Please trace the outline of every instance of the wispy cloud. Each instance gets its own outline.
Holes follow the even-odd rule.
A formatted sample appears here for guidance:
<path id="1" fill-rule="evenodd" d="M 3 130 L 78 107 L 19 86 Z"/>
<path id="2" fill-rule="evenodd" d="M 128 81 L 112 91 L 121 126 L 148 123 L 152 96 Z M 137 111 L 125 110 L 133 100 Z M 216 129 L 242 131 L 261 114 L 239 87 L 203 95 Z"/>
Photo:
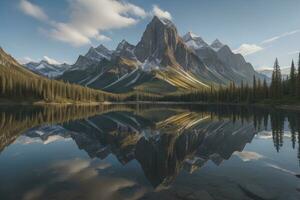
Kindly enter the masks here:
<path id="1" fill-rule="evenodd" d="M 54 59 L 47 56 L 45 56 L 42 58 L 50 64 L 57 65 L 62 64 L 62 63 Z"/>
<path id="2" fill-rule="evenodd" d="M 232 51 L 235 53 L 238 53 L 243 55 L 244 56 L 245 56 L 256 53 L 257 52 L 262 51 L 264 48 L 258 45 L 254 44 L 242 44 L 240 47 Z"/>
<path id="3" fill-rule="evenodd" d="M 300 33 L 300 29 L 296 29 L 298 30 L 295 30 L 281 34 L 265 40 L 263 41 L 259 44 L 246 44 L 248 43 L 243 44 L 238 48 L 234 50 L 234 53 L 239 53 L 243 55 L 244 56 L 250 55 L 256 53 L 265 49 L 266 48 L 265 46 L 278 40 L 285 37 L 290 36 L 295 34 Z M 295 54 L 299 52 L 299 51 L 295 52 L 291 52 L 287 54 Z"/>
<path id="4" fill-rule="evenodd" d="M 156 5 L 153 5 L 153 7 L 151 13 L 151 14 L 161 18 L 165 18 L 169 20 L 173 19 L 172 18 L 172 15 L 167 11 L 165 11 L 160 8 Z"/>
<path id="5" fill-rule="evenodd" d="M 20 9 L 26 14 L 37 19 L 45 21 L 50 25 L 50 29 L 43 29 L 43 32 L 52 38 L 56 39 L 56 40 L 68 43 L 74 46 L 79 46 L 87 44 L 90 44 L 93 39 L 101 41 L 106 41 L 111 39 L 109 37 L 102 34 L 103 31 L 131 26 L 148 16 L 144 9 L 135 5 L 124 1 L 110 0 L 75 0 L 69 1 L 70 13 L 69 18 L 70 20 L 63 22 L 58 22 L 50 19 L 41 8 L 27 0 L 20 0 Z"/>
<path id="6" fill-rule="evenodd" d="M 30 57 L 26 57 L 28 56 L 18 59 L 18 62 L 22 64 L 26 64 L 30 62 L 38 62 L 41 60 L 34 59 Z M 53 58 L 51 58 L 48 56 L 43 56 L 43 58 L 42 59 L 46 61 L 50 64 L 57 65 L 62 64 L 62 62 L 60 62 Z"/>
<path id="7" fill-rule="evenodd" d="M 26 0 L 20 0 L 20 9 L 26 14 L 36 19 L 46 22 L 51 27 L 47 29 L 40 29 L 43 33 L 56 40 L 68 43 L 74 46 L 80 46 L 90 44 L 93 39 L 99 41 L 108 41 L 112 39 L 102 33 L 105 31 L 126 27 L 136 24 L 143 18 L 154 15 L 171 20 L 172 18 L 171 14 L 167 11 L 163 10 L 156 5 L 154 5 L 151 11 L 147 12 L 142 8 L 138 6 L 125 1 L 111 0 L 68 0 L 70 9 L 69 20 L 63 22 L 51 20 L 43 10 L 42 8 Z"/>
<path id="8" fill-rule="evenodd" d="M 296 29 L 298 30 L 289 31 L 291 32 L 286 32 L 284 33 L 273 37 L 265 40 L 260 43 L 262 44 L 268 44 L 276 41 L 282 38 L 293 35 L 300 32 L 300 29 Z"/>
<path id="9" fill-rule="evenodd" d="M 36 5 L 29 2 L 30 1 L 25 0 L 21 0 L 20 3 L 20 8 L 22 12 L 30 16 L 42 21 L 47 21 L 48 19 L 48 17 L 43 10 L 43 9 Z"/>

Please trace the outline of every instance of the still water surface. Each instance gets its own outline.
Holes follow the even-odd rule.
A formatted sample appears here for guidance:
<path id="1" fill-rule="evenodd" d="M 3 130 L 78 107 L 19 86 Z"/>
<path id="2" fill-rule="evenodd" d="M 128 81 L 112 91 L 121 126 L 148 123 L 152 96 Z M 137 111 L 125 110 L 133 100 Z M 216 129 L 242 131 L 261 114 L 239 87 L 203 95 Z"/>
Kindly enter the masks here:
<path id="1" fill-rule="evenodd" d="M 0 200 L 17 199 L 95 199 L 99 200 L 130 199 L 197 199 L 206 200 L 210 199 L 247 200 L 271 199 L 294 200 L 300 199 L 299 137 L 300 123 L 300 114 L 289 112 L 249 107 L 220 106 L 173 106 L 109 105 L 111 106 L 93 107 L 0 107 Z"/>

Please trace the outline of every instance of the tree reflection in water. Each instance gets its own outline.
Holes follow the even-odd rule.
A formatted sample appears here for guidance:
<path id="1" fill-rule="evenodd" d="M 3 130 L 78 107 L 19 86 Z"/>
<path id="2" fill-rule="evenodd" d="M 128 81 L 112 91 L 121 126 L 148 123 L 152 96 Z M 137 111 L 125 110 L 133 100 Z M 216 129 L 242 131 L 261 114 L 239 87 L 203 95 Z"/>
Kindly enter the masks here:
<path id="1" fill-rule="evenodd" d="M 107 105 L 105 106 L 61 106 L 4 108 L 0 106 L 0 152 L 22 134 L 31 137 L 41 137 L 33 131 L 46 128 L 51 135 L 59 134 L 63 137 L 71 137 L 76 143 L 79 149 L 85 150 L 91 158 L 98 158 L 103 159 L 112 153 L 124 165 L 134 159 L 139 162 L 148 180 L 154 187 L 167 186 L 172 182 L 182 169 L 192 172 L 202 167 L 209 159 L 219 166 L 225 160 L 229 159 L 234 152 L 243 150 L 246 144 L 251 142 L 254 137 L 259 131 L 262 137 L 272 137 L 275 149 L 279 152 L 283 144 L 283 138 L 285 134 L 285 127 L 290 127 L 292 148 L 296 148 L 297 141 L 299 146 L 299 122 L 300 116 L 296 113 L 286 113 L 277 110 L 238 106 L 209 106 L 205 105 L 160 107 L 159 105 Z M 57 124 L 61 126 L 56 132 L 50 129 L 57 129 Z M 42 140 L 46 140 L 50 135 L 43 136 Z M 300 161 L 300 149 L 298 149 L 298 158 Z M 64 130 L 68 130 L 68 134 L 62 134 Z"/>

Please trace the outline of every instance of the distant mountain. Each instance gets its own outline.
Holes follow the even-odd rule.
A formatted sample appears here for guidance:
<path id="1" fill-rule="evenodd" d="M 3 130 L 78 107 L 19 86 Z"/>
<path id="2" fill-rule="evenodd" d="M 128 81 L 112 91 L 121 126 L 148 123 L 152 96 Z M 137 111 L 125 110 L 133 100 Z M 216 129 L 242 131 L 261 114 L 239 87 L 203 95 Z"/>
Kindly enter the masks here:
<path id="1" fill-rule="evenodd" d="M 89 50 L 84 56 L 80 55 L 76 62 L 72 67 L 72 70 L 77 69 L 86 69 L 91 66 L 96 65 L 104 59 L 109 60 L 111 59 L 112 53 L 112 52 L 102 45 L 99 46 L 95 48 L 93 47 L 92 46 Z"/>
<path id="2" fill-rule="evenodd" d="M 261 69 L 259 70 L 258 71 L 258 72 L 265 75 L 270 78 L 272 77 L 273 69 Z M 289 76 L 290 72 L 290 69 L 292 68 L 288 67 L 284 67 L 286 68 L 281 68 L 281 74 L 283 77 L 283 79 L 285 79 Z"/>
<path id="3" fill-rule="evenodd" d="M 30 103 L 38 101 L 56 102 L 65 101 L 69 100 L 73 102 L 74 100 L 83 102 L 84 101 L 104 101 L 108 99 L 106 98 L 114 99 L 115 95 L 100 91 L 101 90 L 94 90 L 77 85 L 66 84 L 66 83 L 61 81 L 51 80 L 36 73 L 34 73 L 17 62 L 13 57 L 8 54 L 0 47 L 0 79 L 1 85 L 0 89 L 1 95 L 1 100 L 7 101 L 26 102 L 30 102 Z"/>
<path id="4" fill-rule="evenodd" d="M 189 32 L 182 37 L 182 38 L 188 47 L 189 47 L 193 49 L 199 49 L 204 47 L 208 47 L 209 46 L 202 38 L 191 32 Z"/>
<path id="5" fill-rule="evenodd" d="M 91 47 L 87 54 L 79 57 L 74 65 L 57 78 L 62 80 L 112 92 L 126 92 L 136 90 L 161 94 L 204 88 L 208 88 L 212 85 L 225 85 L 234 80 L 238 85 L 243 81 L 251 84 L 254 74 L 259 78 L 264 78 L 256 72 L 255 72 L 251 64 L 246 62 L 241 55 L 232 53 L 229 47 L 216 39 L 210 46 L 200 37 L 190 32 L 185 35 L 181 38 L 174 23 L 169 20 L 155 16 L 147 26 L 143 34 L 141 39 L 136 46 L 129 43 L 124 39 L 113 52 L 102 45 L 96 48 Z"/>
<path id="6" fill-rule="evenodd" d="M 243 81 L 251 84 L 254 74 L 258 78 L 262 79 L 267 78 L 262 75 L 256 72 L 251 64 L 246 62 L 242 55 L 238 54 L 234 54 L 229 47 L 221 42 L 217 39 L 213 41 L 211 45 L 207 45 L 207 43 L 200 37 L 193 34 L 189 32 L 183 36 L 185 43 L 192 48 L 208 67 L 214 73 L 218 76 L 227 80 L 235 81 L 236 84 L 239 84 Z"/>
<path id="7" fill-rule="evenodd" d="M 36 73 L 46 77 L 53 78 L 57 77 L 57 76 L 61 75 L 67 70 L 71 68 L 71 66 L 65 63 L 61 64 L 52 64 L 45 60 L 43 60 L 39 62 L 30 62 L 24 65 L 26 68 Z"/>
<path id="8" fill-rule="evenodd" d="M 225 45 L 222 43 L 217 39 L 215 40 L 214 40 L 210 46 L 213 50 L 218 51 Z"/>

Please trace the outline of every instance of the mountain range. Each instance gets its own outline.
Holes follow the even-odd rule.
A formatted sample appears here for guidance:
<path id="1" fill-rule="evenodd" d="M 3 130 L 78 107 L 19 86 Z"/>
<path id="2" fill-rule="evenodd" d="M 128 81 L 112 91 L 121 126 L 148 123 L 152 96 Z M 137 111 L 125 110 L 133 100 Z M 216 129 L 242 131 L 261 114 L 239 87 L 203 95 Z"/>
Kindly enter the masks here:
<path id="1" fill-rule="evenodd" d="M 137 45 L 130 44 L 125 40 L 119 43 L 115 50 L 109 50 L 105 46 L 101 45 L 95 48 L 91 47 L 85 55 L 80 55 L 74 65 L 51 65 L 42 60 L 40 63 L 29 63 L 25 65 L 29 69 L 45 76 L 83 85 L 93 88 L 118 93 L 127 92 L 137 90 L 146 92 L 163 94 L 189 90 L 195 90 L 201 88 L 208 88 L 212 86 L 226 85 L 233 81 L 238 85 L 243 82 L 251 84 L 254 76 L 261 79 L 267 78 L 266 76 L 256 72 L 251 64 L 246 62 L 242 55 L 233 53 L 229 47 L 221 42 L 217 39 L 211 44 L 206 43 L 203 39 L 195 34 L 190 32 L 181 37 L 178 33 L 177 29 L 173 22 L 169 20 L 155 16 L 147 26 L 140 40 Z"/>
<path id="2" fill-rule="evenodd" d="M 72 66 L 65 63 L 61 64 L 53 64 L 46 60 L 42 60 L 39 62 L 30 62 L 25 64 L 24 66 L 28 69 L 40 75 L 50 78 L 54 78 L 61 75 L 67 70 Z"/>
<path id="3" fill-rule="evenodd" d="M 63 64 L 57 64 L 49 63 L 46 59 L 39 62 L 31 62 L 24 65 L 28 69 L 40 75 L 81 85 L 110 92 L 121 93 L 133 91 L 140 91 L 159 94 L 165 94 L 209 88 L 212 86 L 227 85 L 233 81 L 238 85 L 243 82 L 251 84 L 254 76 L 261 79 L 269 79 L 266 75 L 256 72 L 251 64 L 245 61 L 242 55 L 233 53 L 229 46 L 221 42 L 217 39 L 211 44 L 206 43 L 202 38 L 191 32 L 189 32 L 181 37 L 178 33 L 176 26 L 172 21 L 154 16 L 150 23 L 147 26 L 139 42 L 135 45 L 131 44 L 125 40 L 121 41 L 115 50 L 110 50 L 101 44 L 97 48 L 91 47 L 85 55 L 80 55 L 77 60 L 73 65 Z"/>
<path id="4" fill-rule="evenodd" d="M 256 70 L 260 73 L 263 74 L 269 78 L 271 78 L 272 77 L 273 69 L 267 68 L 266 69 L 262 69 Z M 291 68 L 289 67 L 282 67 L 281 70 L 281 74 L 283 79 L 287 79 L 290 74 L 290 72 Z"/>

